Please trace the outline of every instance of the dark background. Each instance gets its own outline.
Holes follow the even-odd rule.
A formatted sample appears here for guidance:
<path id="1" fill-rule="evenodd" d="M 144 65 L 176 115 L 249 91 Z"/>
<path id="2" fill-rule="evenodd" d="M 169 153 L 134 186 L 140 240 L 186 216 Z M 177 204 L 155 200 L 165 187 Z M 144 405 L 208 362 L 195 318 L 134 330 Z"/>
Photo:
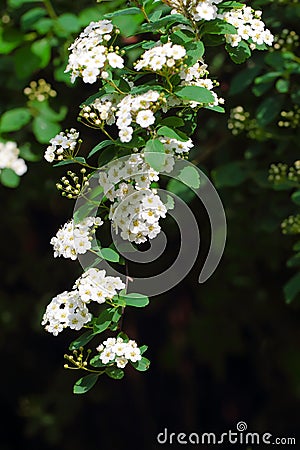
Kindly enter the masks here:
<path id="1" fill-rule="evenodd" d="M 206 111 L 199 113 L 199 126 L 194 137 L 197 150 L 192 156 L 216 183 L 226 211 L 228 226 L 228 238 L 223 259 L 213 276 L 202 286 L 197 280 L 209 241 L 208 219 L 200 204 L 194 199 L 190 205 L 199 221 L 203 240 L 203 248 L 198 263 L 184 281 L 170 291 L 152 299 L 150 305 L 142 311 L 130 310 L 125 315 L 125 331 L 140 343 L 150 345 L 146 355 L 151 361 L 149 372 L 141 373 L 127 367 L 125 379 L 118 381 L 103 376 L 92 390 L 82 397 L 72 394 L 72 384 L 82 375 L 75 371 L 65 371 L 63 356 L 77 332 L 66 331 L 56 338 L 45 332 L 40 324 L 45 307 L 57 293 L 70 289 L 82 270 L 77 262 L 53 258 L 49 241 L 60 225 L 72 216 L 73 203 L 61 198 L 54 184 L 64 172 L 63 168 L 54 169 L 44 161 L 28 163 L 29 169 L 17 190 L 0 187 L 1 222 L 0 348 L 1 352 L 1 403 L 2 409 L 1 450 L 108 449 L 159 449 L 155 436 L 167 427 L 170 432 L 224 432 L 235 429 L 238 421 L 246 421 L 249 431 L 272 434 L 276 437 L 296 437 L 299 425 L 299 300 L 286 304 L 282 288 L 297 269 L 285 266 L 296 238 L 283 236 L 280 230 L 281 220 L 298 209 L 289 201 L 290 192 L 274 190 L 267 179 L 269 163 L 281 161 L 291 163 L 299 157 L 299 128 L 289 130 L 280 143 L 276 137 L 266 137 L 266 133 L 277 130 L 278 115 L 262 129 L 263 139 L 250 139 L 246 133 L 233 137 L 227 127 L 230 109 L 241 104 L 254 115 L 262 98 L 254 95 L 247 86 L 239 95 L 230 95 L 231 80 L 246 66 L 235 66 L 220 48 L 206 51 L 212 74 L 221 82 L 220 90 L 226 101 L 226 113 L 222 115 Z M 53 76 L 52 66 L 35 70 L 26 80 L 12 70 L 11 79 L 7 79 L 11 61 L 16 56 L 14 52 L 2 57 L 1 77 L 3 89 L 2 112 L 25 101 L 20 91 L 30 80 L 45 77 L 58 91 L 61 98 L 54 101 L 54 107 L 61 101 L 68 105 L 69 113 L 62 126 L 67 127 L 76 123 L 77 105 L 91 93 L 80 83 L 72 88 Z M 279 34 L 285 28 L 297 31 L 300 16 L 299 7 L 291 2 L 261 2 L 249 2 L 264 7 L 266 20 L 273 32 Z M 5 138 L 30 141 L 36 154 L 42 155 L 46 145 L 36 142 L 29 126 Z M 68 12 L 72 2 L 72 11 L 77 13 L 91 6 L 89 2 L 55 1 L 54 5 L 59 13 Z M 163 226 L 169 238 L 169 252 L 175 256 L 178 243 L 178 233 L 171 221 Z M 246 175 L 234 182 L 224 175 L 224 166 L 237 162 Z M 2 7 L 2 14 L 9 12 L 13 18 L 13 26 L 18 28 L 22 11 L 9 3 Z M 265 53 L 253 54 L 252 64 L 260 64 L 262 74 L 272 70 L 265 62 Z M 284 98 L 284 108 L 293 108 L 292 99 L 288 92 Z M 272 84 L 263 96 L 280 96 Z M 294 91 L 299 81 L 299 75 L 290 75 Z M 78 126 L 92 143 L 96 137 Z M 161 270 L 159 260 L 154 270 Z M 242 443 L 235 448 L 247 449 Z"/>

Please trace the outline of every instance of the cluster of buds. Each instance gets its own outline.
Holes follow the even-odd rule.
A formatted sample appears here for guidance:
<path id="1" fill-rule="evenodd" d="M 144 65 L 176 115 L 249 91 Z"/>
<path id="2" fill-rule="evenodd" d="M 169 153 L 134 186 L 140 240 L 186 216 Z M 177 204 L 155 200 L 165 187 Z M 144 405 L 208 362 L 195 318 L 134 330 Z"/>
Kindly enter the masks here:
<path id="1" fill-rule="evenodd" d="M 44 79 L 40 79 L 36 82 L 37 81 L 31 81 L 29 85 L 30 86 L 25 87 L 24 91 L 23 91 L 30 101 L 35 101 L 42 102 L 46 100 L 50 97 L 51 98 L 56 97 L 57 93 L 53 88 L 52 90 L 51 84 L 47 83 Z"/>
<path id="2" fill-rule="evenodd" d="M 288 165 L 283 163 L 273 164 L 270 167 L 268 180 L 276 184 L 280 184 L 288 181 L 296 184 L 300 184 L 300 160 L 296 160 L 290 168 Z"/>
<path id="3" fill-rule="evenodd" d="M 294 215 L 290 216 L 282 222 L 281 226 L 282 232 L 283 234 L 287 234 L 291 235 L 298 234 L 300 233 L 300 214 L 296 214 L 298 215 Z"/>
<path id="4" fill-rule="evenodd" d="M 92 351 L 91 349 L 87 349 L 87 354 L 84 358 L 84 349 L 85 348 L 81 347 L 77 350 L 74 350 L 72 355 L 65 354 L 64 357 L 70 364 L 71 362 L 71 367 L 68 363 L 64 365 L 65 370 L 66 369 L 86 369 L 86 368 L 88 364 L 88 360 Z"/>
<path id="5" fill-rule="evenodd" d="M 61 195 L 71 199 L 79 198 L 78 197 L 81 193 L 89 184 L 88 178 L 85 174 L 87 169 L 83 168 L 80 170 L 81 176 L 81 181 L 77 174 L 71 171 L 67 171 L 67 176 L 61 177 L 61 182 L 56 184 L 57 189 L 63 194 Z"/>
<path id="6" fill-rule="evenodd" d="M 278 126 L 281 127 L 288 128 L 292 128 L 294 129 L 298 127 L 300 122 L 300 107 L 296 104 L 293 109 L 294 110 L 286 111 L 281 111 L 280 116 L 281 114 L 281 120 L 278 121 Z"/>
<path id="7" fill-rule="evenodd" d="M 238 106 L 230 110 L 230 117 L 228 121 L 228 128 L 231 132 L 233 135 L 237 135 L 244 131 L 249 131 L 249 128 L 252 121 L 250 118 L 250 113 L 244 110 L 243 106 Z"/>
<path id="8" fill-rule="evenodd" d="M 280 35 L 279 36 L 275 36 L 275 42 L 272 49 L 269 50 L 273 51 L 277 50 L 286 51 L 294 51 L 299 45 L 299 36 L 295 31 L 286 29 L 283 29 Z"/>

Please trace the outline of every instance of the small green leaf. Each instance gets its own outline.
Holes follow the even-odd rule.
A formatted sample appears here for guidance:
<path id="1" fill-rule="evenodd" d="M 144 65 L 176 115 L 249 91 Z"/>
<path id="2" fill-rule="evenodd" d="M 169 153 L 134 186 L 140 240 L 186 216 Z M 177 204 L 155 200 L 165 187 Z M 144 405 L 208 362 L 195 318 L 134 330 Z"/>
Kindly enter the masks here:
<path id="1" fill-rule="evenodd" d="M 240 64 L 246 61 L 251 55 L 251 51 L 249 45 L 244 41 L 240 41 L 236 47 L 233 47 L 228 44 L 225 47 L 230 57 L 234 63 L 239 64 Z"/>
<path id="2" fill-rule="evenodd" d="M 33 131 L 33 132 L 36 138 L 40 143 L 44 144 L 48 143 L 51 138 L 52 138 L 61 131 L 61 129 L 59 125 L 55 122 L 50 121 L 45 118 L 42 116 L 38 116 L 33 119 L 32 127 Z"/>
<path id="3" fill-rule="evenodd" d="M 288 79 L 279 79 L 276 83 L 276 88 L 279 93 L 288 93 L 289 89 L 290 83 Z"/>
<path id="4" fill-rule="evenodd" d="M 113 145 L 113 142 L 110 140 L 104 140 L 99 143 L 94 147 L 93 148 L 88 155 L 88 158 L 92 156 L 99 151 L 111 145 Z"/>
<path id="5" fill-rule="evenodd" d="M 0 118 L 0 132 L 6 132 L 17 131 L 30 122 L 31 118 L 31 114 L 27 108 L 17 108 L 4 112 Z"/>
<path id="6" fill-rule="evenodd" d="M 189 166 L 183 168 L 180 172 L 178 176 L 180 180 L 188 186 L 193 188 L 197 190 L 200 186 L 200 176 L 198 171 L 195 167 Z"/>
<path id="7" fill-rule="evenodd" d="M 91 359 L 89 362 L 91 366 L 96 367 L 104 367 L 107 365 L 103 363 L 102 362 L 100 358 L 100 355 L 97 355 L 92 358 Z"/>
<path id="8" fill-rule="evenodd" d="M 113 11 L 115 12 L 105 14 L 104 18 L 111 18 L 124 15 L 130 15 L 141 14 L 141 10 L 139 8 L 135 7 L 129 7 L 129 8 Z"/>
<path id="9" fill-rule="evenodd" d="M 288 304 L 292 302 L 300 292 L 300 273 L 297 273 L 286 283 L 284 287 L 284 291 L 286 302 Z"/>
<path id="10" fill-rule="evenodd" d="M 149 303 L 149 298 L 146 296 L 142 294 L 136 293 L 128 293 L 130 294 L 126 294 L 120 295 L 121 300 L 122 299 L 125 300 L 127 306 L 140 307 L 144 307 L 148 305 Z"/>
<path id="11" fill-rule="evenodd" d="M 141 371 L 145 371 L 149 369 L 150 363 L 149 359 L 142 357 L 141 360 L 135 362 L 131 362 L 132 365 L 136 370 Z"/>
<path id="12" fill-rule="evenodd" d="M 21 29 L 26 31 L 32 29 L 34 29 L 34 25 L 35 25 L 37 21 L 46 15 L 46 9 L 38 7 L 30 9 L 28 11 L 23 14 L 20 21 L 21 25 Z"/>
<path id="13" fill-rule="evenodd" d="M 172 127 L 176 128 L 181 127 L 185 125 L 185 122 L 180 118 L 176 116 L 172 116 L 165 118 L 160 121 L 160 124 L 168 127 Z"/>
<path id="14" fill-rule="evenodd" d="M 295 204 L 300 205 L 300 190 L 299 190 L 295 192 L 294 192 L 291 197 L 292 200 Z"/>
<path id="15" fill-rule="evenodd" d="M 176 90 L 175 93 L 178 97 L 188 100 L 201 103 L 212 103 L 216 100 L 215 99 L 211 92 L 207 89 L 203 87 L 195 86 L 185 86 Z"/>
<path id="16" fill-rule="evenodd" d="M 270 123 L 277 117 L 280 112 L 281 111 L 284 99 L 280 96 L 276 96 L 272 97 L 267 97 L 258 107 L 256 113 L 256 117 L 259 125 L 262 126 L 268 125 Z"/>
<path id="17" fill-rule="evenodd" d="M 101 257 L 105 260 L 112 262 L 119 262 L 120 256 L 117 252 L 112 249 L 108 247 L 109 248 L 102 248 L 95 251 L 97 251 L 97 255 Z"/>
<path id="18" fill-rule="evenodd" d="M 108 308 L 101 312 L 101 313 L 94 323 L 94 333 L 97 334 L 101 333 L 109 327 L 112 321 L 112 319 L 114 315 L 115 309 L 113 308 Z"/>
<path id="19" fill-rule="evenodd" d="M 189 138 L 187 136 L 183 137 L 183 133 L 179 134 L 175 130 L 170 128 L 166 126 L 162 126 L 157 130 L 157 134 L 161 136 L 167 137 L 173 139 L 175 139 L 182 142 L 187 141 Z"/>
<path id="20" fill-rule="evenodd" d="M 76 339 L 70 344 L 69 349 L 71 351 L 78 349 L 80 347 L 82 347 L 92 340 L 95 335 L 93 331 L 94 330 L 88 330 Z"/>
<path id="21" fill-rule="evenodd" d="M 19 185 L 20 181 L 20 177 L 11 169 L 9 168 L 5 168 L 1 170 L 0 175 L 0 179 L 2 184 L 7 187 L 11 188 L 15 188 Z"/>
<path id="22" fill-rule="evenodd" d="M 147 345 L 144 345 L 140 347 L 140 351 L 141 355 L 147 351 L 148 347 Z"/>
<path id="23" fill-rule="evenodd" d="M 45 67 L 49 64 L 51 57 L 51 46 L 48 38 L 45 38 L 34 42 L 33 43 L 31 47 L 32 53 L 37 56 L 40 60 L 40 68 L 44 68 Z"/>
<path id="24" fill-rule="evenodd" d="M 73 388 L 73 393 L 76 394 L 83 394 L 87 392 L 94 386 L 98 379 L 99 375 L 100 374 L 96 374 L 92 373 L 79 379 L 75 384 Z"/>
<path id="25" fill-rule="evenodd" d="M 165 150 L 164 146 L 160 141 L 159 139 L 152 139 L 148 141 L 147 141 L 144 152 L 145 157 L 145 161 L 155 170 L 160 171 L 164 165 L 166 156 L 165 155 Z"/>
<path id="26" fill-rule="evenodd" d="M 220 19 L 214 19 L 216 20 L 212 20 L 205 23 L 202 29 L 202 34 L 215 34 L 219 35 L 228 34 L 237 34 L 237 29 L 232 25 Z"/>
<path id="27" fill-rule="evenodd" d="M 195 63 L 201 59 L 203 55 L 205 50 L 203 42 L 199 41 L 194 41 L 196 42 L 193 42 L 187 46 L 187 56 L 188 56 L 187 60 L 187 64 L 190 66 L 194 65 Z"/>
<path id="28" fill-rule="evenodd" d="M 243 183 L 248 177 L 248 173 L 247 169 L 243 163 L 244 162 L 236 161 L 218 167 L 212 171 L 212 175 L 217 188 L 222 187 L 232 187 L 237 186 Z"/>
<path id="29" fill-rule="evenodd" d="M 58 18 L 55 23 L 55 27 L 56 33 L 60 36 L 64 37 L 69 35 L 70 34 L 78 32 L 80 30 L 81 26 L 80 22 L 75 14 L 69 13 L 65 13 L 58 17 Z"/>
<path id="30" fill-rule="evenodd" d="M 115 366 L 109 366 L 111 367 L 107 367 L 107 369 L 105 371 L 106 374 L 110 377 L 114 379 L 122 379 L 124 376 L 124 371 L 122 369 L 114 367 Z"/>

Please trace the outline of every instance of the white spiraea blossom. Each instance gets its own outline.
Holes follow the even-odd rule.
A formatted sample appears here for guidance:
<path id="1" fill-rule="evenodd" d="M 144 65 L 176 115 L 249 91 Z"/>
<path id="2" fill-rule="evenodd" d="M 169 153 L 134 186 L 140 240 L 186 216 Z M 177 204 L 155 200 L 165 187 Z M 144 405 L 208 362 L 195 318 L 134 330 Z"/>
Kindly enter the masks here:
<path id="1" fill-rule="evenodd" d="M 172 13 L 179 13 L 184 15 L 188 17 L 192 17 L 194 21 L 199 21 L 204 20 L 209 21 L 218 18 L 218 10 L 216 5 L 224 0 L 162 0 L 173 8 Z"/>
<path id="2" fill-rule="evenodd" d="M 66 291 L 53 298 L 47 307 L 42 320 L 42 325 L 44 325 L 46 330 L 56 336 L 67 327 L 77 330 L 81 329 L 85 324 L 91 321 L 92 315 L 89 311 L 87 305 L 92 302 L 103 303 L 107 300 L 109 300 L 121 290 L 125 288 L 125 285 L 119 277 L 106 276 L 105 270 L 100 270 L 96 268 L 92 268 L 85 272 L 81 277 L 77 279 L 73 288 L 70 292 Z"/>
<path id="3" fill-rule="evenodd" d="M 271 46 L 274 40 L 274 37 L 270 31 L 265 28 L 265 23 L 261 19 L 262 12 L 254 10 L 250 7 L 246 5 L 239 9 L 234 9 L 227 12 L 222 15 L 221 18 L 236 28 L 238 34 L 229 34 L 225 35 L 226 41 L 229 44 L 233 47 L 235 47 L 243 40 L 250 42 L 251 49 L 255 49 L 256 45 L 260 45 L 265 44 Z"/>
<path id="4" fill-rule="evenodd" d="M 124 67 L 124 59 L 108 44 L 116 30 L 110 20 L 101 20 L 97 22 L 91 22 L 78 37 L 75 41 L 69 48 L 70 52 L 68 64 L 65 72 L 71 72 L 71 81 L 74 82 L 77 77 L 81 77 L 85 83 L 95 83 L 99 77 L 105 79 L 109 76 L 107 69 L 110 68 L 115 69 Z"/>
<path id="5" fill-rule="evenodd" d="M 106 276 L 106 271 L 95 268 L 90 268 L 75 282 L 74 289 L 78 290 L 81 300 L 86 304 L 94 301 L 100 304 L 105 302 L 107 299 L 111 299 L 121 290 L 125 288 L 125 285 L 119 277 Z"/>
<path id="6" fill-rule="evenodd" d="M 69 130 L 64 131 L 66 132 L 61 132 L 54 137 L 50 140 L 50 144 L 47 148 L 45 152 L 44 157 L 47 161 L 51 163 L 55 160 L 60 161 L 65 158 L 67 159 L 74 156 L 74 153 L 76 149 L 78 144 L 79 133 L 76 129 L 72 128 Z"/>
<path id="7" fill-rule="evenodd" d="M 145 93 L 136 95 L 128 94 L 122 96 L 118 94 L 109 94 L 96 99 L 90 104 L 83 107 L 80 116 L 89 124 L 93 124 L 100 127 L 105 124 L 110 125 L 115 123 L 119 131 L 119 137 L 122 142 L 131 142 L 135 127 L 147 128 L 155 123 L 155 113 L 164 101 L 164 95 L 156 91 L 150 89 Z"/>
<path id="8" fill-rule="evenodd" d="M 184 58 L 186 55 L 186 51 L 184 47 L 180 45 L 169 43 L 161 45 L 157 45 L 144 53 L 134 66 L 136 71 L 145 70 L 149 70 L 154 72 L 173 73 L 174 69 L 183 64 Z"/>
<path id="9" fill-rule="evenodd" d="M 48 306 L 42 320 L 42 325 L 44 325 L 46 330 L 56 336 L 64 329 L 68 327 L 72 329 L 78 330 L 91 320 L 91 316 L 86 305 L 82 300 L 77 290 L 69 292 L 66 291 L 54 297 Z"/>
<path id="10" fill-rule="evenodd" d="M 62 256 L 65 258 L 69 258 L 73 260 L 77 259 L 78 254 L 83 254 L 91 249 L 91 242 L 94 231 L 99 226 L 103 224 L 103 221 L 98 217 L 88 217 L 78 223 L 74 223 L 73 218 L 62 226 L 51 240 L 50 242 L 53 247 L 54 253 L 54 257 L 58 257 Z"/>
<path id="11" fill-rule="evenodd" d="M 135 362 L 140 361 L 142 357 L 140 350 L 137 345 L 136 341 L 130 339 L 128 342 L 124 341 L 120 336 L 116 338 L 109 338 L 101 344 L 96 349 L 100 355 L 100 359 L 103 364 L 111 364 L 115 363 L 118 368 L 123 368 L 127 365 L 128 361 Z"/>
<path id="12" fill-rule="evenodd" d="M 14 171 L 18 176 L 22 176 L 27 171 L 27 167 L 24 160 L 21 158 L 19 158 L 20 151 L 17 146 L 17 143 L 12 141 L 8 141 L 6 142 L 0 142 L 0 173 L 2 169 L 8 168 Z"/>

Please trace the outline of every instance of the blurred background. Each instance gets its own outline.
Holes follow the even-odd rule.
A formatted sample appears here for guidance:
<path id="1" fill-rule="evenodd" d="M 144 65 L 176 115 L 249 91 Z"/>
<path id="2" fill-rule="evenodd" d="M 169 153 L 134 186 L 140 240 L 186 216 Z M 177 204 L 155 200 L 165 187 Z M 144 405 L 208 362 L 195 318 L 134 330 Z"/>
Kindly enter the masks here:
<path id="1" fill-rule="evenodd" d="M 221 46 L 208 48 L 205 55 L 212 77 L 221 82 L 217 92 L 226 99 L 226 114 L 203 111 L 199 113 L 199 125 L 193 137 L 196 144 L 191 159 L 213 180 L 223 202 L 228 222 L 228 237 L 224 255 L 216 273 L 204 284 L 198 284 L 197 280 L 209 243 L 209 222 L 201 203 L 185 191 L 183 195 L 198 219 L 203 243 L 199 260 L 187 278 L 172 290 L 153 299 L 143 311 L 129 311 L 125 317 L 125 331 L 140 343 L 150 345 L 146 355 L 151 361 L 150 371 L 143 373 L 128 369 L 123 380 L 117 381 L 102 376 L 94 389 L 82 397 L 72 394 L 72 385 L 82 374 L 65 370 L 63 356 L 77 333 L 69 330 L 56 337 L 46 333 L 40 323 L 46 306 L 57 293 L 70 289 L 82 270 L 77 262 L 54 258 L 49 241 L 61 225 L 71 218 L 74 204 L 60 196 L 54 185 L 65 172 L 63 167 L 53 169 L 42 157 L 49 139 L 61 129 L 76 126 L 91 148 L 100 138 L 76 122 L 79 104 L 94 92 L 94 88 L 79 82 L 70 86 L 69 76 L 63 73 L 67 59 L 67 48 L 84 26 L 104 13 L 127 7 L 123 0 L 96 3 L 85 0 L 59 0 L 47 1 L 10 0 L 1 4 L 0 53 L 0 81 L 2 87 L 0 105 L 0 138 L 17 142 L 29 171 L 20 178 L 2 177 L 0 189 L 1 219 L 1 249 L 0 324 L 2 425 L 0 439 L 0 450 L 108 449 L 157 448 L 156 435 L 166 427 L 172 432 L 226 432 L 242 420 L 246 422 L 250 431 L 271 433 L 275 436 L 295 437 L 299 428 L 300 369 L 299 348 L 299 247 L 297 243 L 299 203 L 295 195 L 299 182 L 288 183 L 283 169 L 276 181 L 269 171 L 271 164 L 284 163 L 291 167 L 299 157 L 300 65 L 299 36 L 300 5 L 295 0 L 243 2 L 263 11 L 263 19 L 277 38 L 272 50 L 254 53 L 250 61 L 240 65 L 233 64 Z M 164 230 L 168 236 L 168 257 L 177 256 L 179 233 L 171 220 L 165 220 Z M 130 36 L 139 24 L 133 15 L 115 19 L 118 26 Z M 281 223 L 292 214 L 292 232 L 287 235 L 282 234 Z M 159 272 L 162 262 L 158 262 L 148 270 Z M 134 276 L 140 269 L 132 266 L 130 273 Z M 136 42 L 129 36 L 124 42 Z"/>

